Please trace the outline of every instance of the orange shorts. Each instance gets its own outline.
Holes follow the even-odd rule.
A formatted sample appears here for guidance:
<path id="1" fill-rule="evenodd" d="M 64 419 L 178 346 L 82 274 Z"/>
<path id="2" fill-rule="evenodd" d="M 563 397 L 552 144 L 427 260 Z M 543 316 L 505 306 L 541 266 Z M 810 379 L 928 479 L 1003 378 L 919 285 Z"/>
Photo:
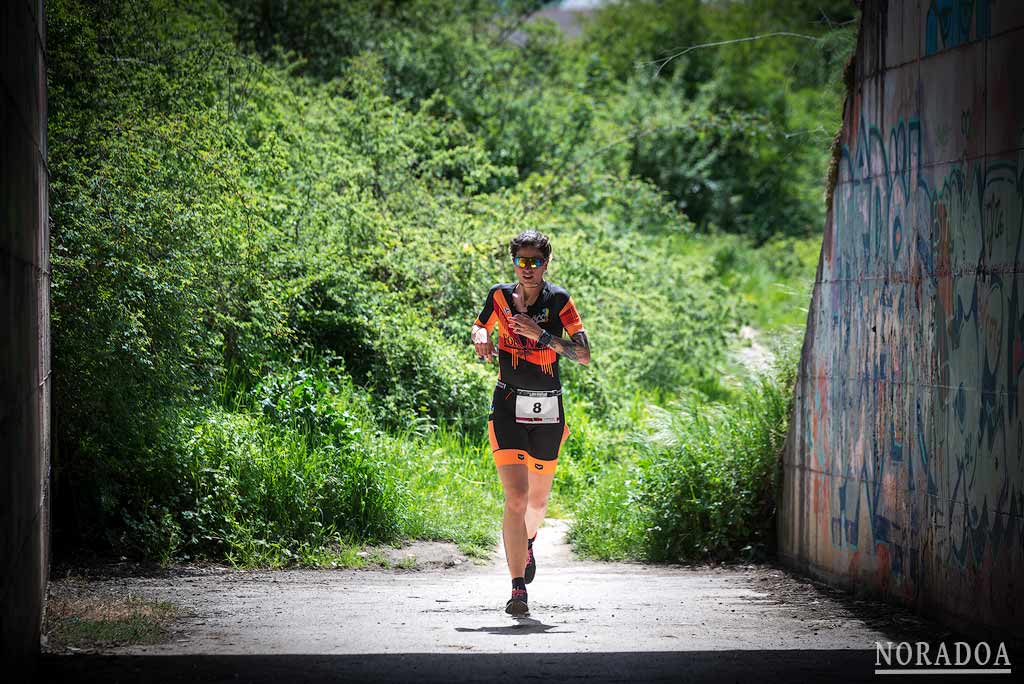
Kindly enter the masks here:
<path id="1" fill-rule="evenodd" d="M 519 463 L 526 465 L 532 471 L 550 475 L 554 474 L 561 446 L 570 433 L 565 421 L 561 396 L 558 397 L 559 422 L 539 424 L 518 423 L 515 418 L 516 393 L 514 389 L 496 387 L 492 400 L 491 412 L 488 425 L 489 439 L 495 462 L 497 467 Z"/>

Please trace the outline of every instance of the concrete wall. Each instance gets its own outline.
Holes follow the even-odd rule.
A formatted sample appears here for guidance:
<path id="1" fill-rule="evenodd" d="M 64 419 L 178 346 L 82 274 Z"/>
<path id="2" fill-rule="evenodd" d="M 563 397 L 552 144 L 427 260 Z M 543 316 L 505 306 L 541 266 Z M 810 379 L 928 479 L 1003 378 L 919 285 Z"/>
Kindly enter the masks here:
<path id="1" fill-rule="evenodd" d="M 1024 222 L 1024 61 L 1024 3 L 1013 0 L 865 0 L 852 84 L 845 108 L 838 173 L 809 314 L 789 440 L 784 461 L 784 491 L 779 529 L 782 557 L 793 566 L 837 584 L 907 604 L 950 625 L 976 632 L 1024 633 Z"/>
<path id="2" fill-rule="evenodd" d="M 0 4 L 0 232 L 0 452 L 2 467 L 0 482 L 0 660 L 8 671 L 22 660 L 31 667 L 39 648 L 40 627 L 47 576 L 49 441 L 50 399 L 48 173 L 46 163 L 46 84 L 44 3 L 40 0 L 3 0 Z"/>

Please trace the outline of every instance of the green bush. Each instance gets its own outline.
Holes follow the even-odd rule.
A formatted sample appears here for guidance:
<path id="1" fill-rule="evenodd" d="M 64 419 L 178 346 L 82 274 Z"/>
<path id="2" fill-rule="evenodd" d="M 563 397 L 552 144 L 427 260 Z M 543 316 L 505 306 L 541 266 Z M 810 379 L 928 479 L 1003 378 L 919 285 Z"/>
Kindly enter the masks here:
<path id="1" fill-rule="evenodd" d="M 593 510 L 593 492 L 636 503 L 638 516 L 664 494 L 684 521 L 663 510 L 665 539 L 650 535 L 642 517 L 628 518 L 623 545 L 664 545 L 666 555 L 693 551 L 684 533 L 698 516 L 669 475 L 672 465 L 697 463 L 694 482 L 714 484 L 726 476 L 688 451 L 637 443 L 632 434 L 648 417 L 647 405 L 716 401 L 746 421 L 722 378 L 736 329 L 747 320 L 766 328 L 795 322 L 791 293 L 762 302 L 755 294 L 781 281 L 794 290 L 809 269 L 812 240 L 773 241 L 773 234 L 800 235 L 817 222 L 820 200 L 808 188 L 817 164 L 815 149 L 784 130 L 836 114 L 828 92 L 813 94 L 829 70 L 801 69 L 790 91 L 768 92 L 742 75 L 711 68 L 732 63 L 723 53 L 690 54 L 656 77 L 631 71 L 630 61 L 661 52 L 663 40 L 697 41 L 735 31 L 713 2 L 621 3 L 607 9 L 573 42 L 544 22 L 522 26 L 519 43 L 507 39 L 534 2 L 321 2 L 55 0 L 48 5 L 48 64 L 53 283 L 55 540 L 147 558 L 226 557 L 243 564 L 320 563 L 344 546 L 411 535 L 455 540 L 475 553 L 491 544 L 500 498 L 484 431 L 493 366 L 476 363 L 467 336 L 489 286 L 512 279 L 506 244 L 520 230 L 539 227 L 554 238 L 550 280 L 572 292 L 595 349 L 590 367 L 562 364 L 572 429 L 556 489 L 565 509 Z M 795 52 L 769 56 L 759 74 L 780 78 Z M 829 33 L 830 61 L 842 54 L 845 34 Z M 708 494 L 740 500 L 742 491 L 722 485 Z"/>
<path id="2" fill-rule="evenodd" d="M 640 457 L 608 474 L 593 491 L 582 497 L 571 535 L 580 551 L 602 558 L 637 558 L 660 561 L 726 559 L 741 555 L 763 557 L 774 552 L 776 505 L 781 467 L 781 454 L 791 406 L 792 375 L 774 379 L 765 377 L 743 389 L 739 396 L 726 403 L 707 403 L 699 399 L 678 403 L 670 409 L 651 408 L 648 432 L 636 446 Z"/>
<path id="3" fill-rule="evenodd" d="M 119 552 L 166 561 L 176 557 L 226 558 L 243 565 L 277 564 L 299 560 L 316 550 L 348 540 L 392 540 L 402 531 L 409 495 L 392 456 L 396 444 L 376 426 L 366 394 L 354 387 L 348 377 L 319 363 L 296 372 L 287 368 L 266 377 L 252 393 L 253 407 L 259 411 L 210 409 L 191 415 L 158 443 L 164 450 L 150 449 L 136 462 L 119 461 L 92 481 L 104 484 L 103 497 L 124 519 L 109 526 L 111 546 Z M 119 477 L 113 466 L 132 468 L 132 478 Z"/>
<path id="4" fill-rule="evenodd" d="M 582 556 L 609 560 L 647 559 L 645 543 L 645 525 L 647 521 L 638 507 L 631 478 L 634 466 L 631 460 L 626 459 L 613 464 L 604 471 L 592 487 L 582 492 L 578 501 L 574 520 L 569 530 L 568 539 Z"/>
<path id="5" fill-rule="evenodd" d="M 319 446 L 311 447 L 309 436 L 298 430 L 284 429 L 252 415 L 211 412 L 195 425 L 184 455 L 187 476 L 180 498 L 182 525 L 182 550 L 190 555 L 223 556 L 243 565 L 276 564 L 300 558 L 304 551 L 320 548 L 339 539 L 390 540 L 400 533 L 407 495 L 378 444 L 372 424 L 346 422 L 352 412 L 340 411 L 332 419 L 332 438 L 318 437 Z M 337 394 L 329 399 L 347 406 L 353 395 Z"/>

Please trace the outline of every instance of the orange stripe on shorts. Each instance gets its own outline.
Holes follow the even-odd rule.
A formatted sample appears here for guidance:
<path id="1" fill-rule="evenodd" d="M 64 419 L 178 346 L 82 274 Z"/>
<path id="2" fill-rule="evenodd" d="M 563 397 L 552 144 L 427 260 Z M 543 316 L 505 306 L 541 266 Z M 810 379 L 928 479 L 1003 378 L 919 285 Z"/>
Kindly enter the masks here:
<path id="1" fill-rule="evenodd" d="M 553 476 L 557 465 L 557 459 L 548 461 L 540 460 L 530 456 L 527 457 L 529 472 L 546 476 Z"/>
<path id="2" fill-rule="evenodd" d="M 526 465 L 529 455 L 524 451 L 517 449 L 503 449 L 492 452 L 496 466 L 499 467 L 507 465 L 520 464 Z"/>

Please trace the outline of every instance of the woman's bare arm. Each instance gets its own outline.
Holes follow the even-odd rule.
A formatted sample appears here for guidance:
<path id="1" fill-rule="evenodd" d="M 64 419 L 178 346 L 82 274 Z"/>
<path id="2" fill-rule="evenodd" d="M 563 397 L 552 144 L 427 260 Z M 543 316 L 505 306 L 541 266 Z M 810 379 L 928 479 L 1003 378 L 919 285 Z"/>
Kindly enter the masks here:
<path id="1" fill-rule="evenodd" d="M 589 341 L 585 332 L 580 330 L 567 340 L 561 337 L 551 337 L 546 346 L 565 358 L 587 365 L 590 360 L 590 352 Z M 512 331 L 538 342 L 545 332 L 533 319 L 524 314 L 517 314 L 510 321 Z"/>
<path id="2" fill-rule="evenodd" d="M 590 360 L 590 352 L 589 341 L 584 331 L 578 331 L 568 340 L 561 337 L 552 337 L 548 344 L 550 348 L 563 357 L 570 360 L 575 361 L 583 365 L 587 365 Z"/>
<path id="3" fill-rule="evenodd" d="M 490 360 L 495 354 L 490 334 L 486 328 L 474 324 L 471 331 L 471 339 L 474 345 L 477 356 L 481 360 Z"/>

